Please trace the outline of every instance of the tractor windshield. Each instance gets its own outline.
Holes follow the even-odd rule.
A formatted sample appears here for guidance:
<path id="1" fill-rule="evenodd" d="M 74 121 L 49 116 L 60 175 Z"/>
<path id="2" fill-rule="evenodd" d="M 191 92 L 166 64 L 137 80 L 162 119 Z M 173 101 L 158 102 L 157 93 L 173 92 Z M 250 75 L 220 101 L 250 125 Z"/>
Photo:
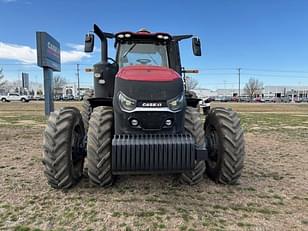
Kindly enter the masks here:
<path id="1" fill-rule="evenodd" d="M 168 67 L 168 60 L 167 49 L 166 45 L 149 43 L 124 43 L 119 45 L 118 56 L 118 60 L 119 67 L 122 67 L 134 65 L 146 65 L 159 66 Z"/>

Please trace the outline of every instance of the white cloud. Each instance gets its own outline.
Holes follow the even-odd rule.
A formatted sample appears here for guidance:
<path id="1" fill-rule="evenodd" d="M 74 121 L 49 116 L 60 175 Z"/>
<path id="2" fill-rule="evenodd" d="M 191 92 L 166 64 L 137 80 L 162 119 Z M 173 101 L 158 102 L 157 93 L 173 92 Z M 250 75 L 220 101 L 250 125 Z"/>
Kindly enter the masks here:
<path id="1" fill-rule="evenodd" d="M 83 44 L 67 43 L 66 45 L 71 48 L 75 50 L 81 51 L 84 52 L 84 44 Z M 96 46 L 95 45 L 93 51 L 96 52 L 100 52 L 100 48 Z"/>
<path id="2" fill-rule="evenodd" d="M 84 51 L 84 46 L 85 45 L 81 44 L 67 43 L 66 45 L 71 48 L 78 51 Z"/>
<path id="3" fill-rule="evenodd" d="M 36 50 L 28 46 L 26 46 L 14 44 L 0 42 L 0 59 L 4 59 L 13 60 L 19 61 L 25 63 L 35 63 L 36 61 Z"/>
<path id="4" fill-rule="evenodd" d="M 65 63 L 70 62 L 75 62 L 79 61 L 84 58 L 89 58 L 90 56 L 90 55 L 85 53 L 82 51 L 74 50 L 70 50 L 72 51 L 61 51 L 61 62 Z"/>
<path id="5" fill-rule="evenodd" d="M 32 48 L 28 46 L 0 42 L 0 59 L 11 60 L 19 61 L 23 63 L 31 64 L 35 64 L 37 61 L 36 49 Z M 61 51 L 61 61 L 62 63 L 75 62 L 82 60 L 84 58 L 89 58 L 90 56 L 91 55 L 87 54 L 80 50 L 80 47 L 75 47 L 71 50 Z"/>

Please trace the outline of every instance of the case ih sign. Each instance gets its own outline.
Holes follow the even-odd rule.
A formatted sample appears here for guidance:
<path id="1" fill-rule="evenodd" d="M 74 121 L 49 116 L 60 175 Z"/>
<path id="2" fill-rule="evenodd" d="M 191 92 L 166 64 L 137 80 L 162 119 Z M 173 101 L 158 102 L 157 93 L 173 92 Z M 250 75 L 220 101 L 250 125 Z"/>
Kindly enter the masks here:
<path id="1" fill-rule="evenodd" d="M 51 69 L 54 71 L 61 71 L 60 47 L 60 43 L 56 40 L 46 32 L 36 32 L 37 46 L 37 62 L 38 66 L 42 67 L 46 67 Z"/>

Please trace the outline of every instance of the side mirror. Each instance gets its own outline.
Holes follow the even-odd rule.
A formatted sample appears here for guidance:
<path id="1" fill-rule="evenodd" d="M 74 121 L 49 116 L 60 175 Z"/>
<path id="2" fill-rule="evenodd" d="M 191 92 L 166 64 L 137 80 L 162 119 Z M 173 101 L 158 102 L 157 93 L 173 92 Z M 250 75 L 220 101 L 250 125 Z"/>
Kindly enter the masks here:
<path id="1" fill-rule="evenodd" d="M 192 44 L 193 52 L 195 56 L 201 56 L 201 42 L 199 38 L 195 37 L 192 39 Z"/>
<path id="2" fill-rule="evenodd" d="M 84 51 L 88 53 L 93 52 L 94 46 L 94 34 L 86 34 L 85 39 L 85 44 Z"/>

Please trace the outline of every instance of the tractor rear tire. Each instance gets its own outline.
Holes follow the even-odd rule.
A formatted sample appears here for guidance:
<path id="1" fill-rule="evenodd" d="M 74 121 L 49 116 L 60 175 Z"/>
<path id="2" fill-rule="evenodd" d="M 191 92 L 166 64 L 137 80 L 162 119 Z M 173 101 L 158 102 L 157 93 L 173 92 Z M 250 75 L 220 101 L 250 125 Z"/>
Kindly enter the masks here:
<path id="1" fill-rule="evenodd" d="M 205 142 L 203 126 L 198 109 L 191 107 L 187 107 L 186 109 L 184 126 L 185 130 L 193 136 L 197 145 L 201 145 Z M 180 175 L 180 182 L 185 184 L 194 185 L 202 181 L 205 170 L 205 162 L 203 161 L 196 161 L 196 163 L 195 168 L 191 171 L 185 172 Z"/>
<path id="2" fill-rule="evenodd" d="M 218 108 L 212 108 L 206 118 L 205 125 L 205 135 L 209 152 L 209 158 L 206 162 L 206 172 L 210 179 L 211 179 L 218 183 L 227 184 L 237 184 L 244 166 L 245 148 L 244 135 L 240 124 L 240 120 L 237 114 L 230 109 Z"/>
<path id="3" fill-rule="evenodd" d="M 82 108 L 82 112 L 81 113 L 84 125 L 85 130 L 86 132 L 88 131 L 90 116 L 91 118 L 92 109 L 89 100 L 91 97 L 92 99 L 94 95 L 94 91 L 92 90 L 90 90 L 86 92 L 83 98 Z"/>
<path id="4" fill-rule="evenodd" d="M 84 142 L 85 134 L 81 115 L 78 109 L 71 107 L 67 107 L 54 112 L 52 112 L 48 120 L 48 123 L 43 135 L 43 163 L 45 167 L 44 172 L 47 178 L 48 184 L 55 189 L 64 189 L 69 188 L 74 185 L 80 180 L 82 176 L 85 153 L 85 146 Z"/>
<path id="5" fill-rule="evenodd" d="M 114 178 L 112 174 L 111 163 L 112 141 L 113 133 L 113 111 L 111 107 L 99 106 L 101 107 L 96 107 L 91 115 L 91 118 L 89 122 L 89 126 L 87 142 L 87 151 L 88 171 L 88 175 L 91 183 L 100 186 L 109 186 L 113 184 Z"/>

